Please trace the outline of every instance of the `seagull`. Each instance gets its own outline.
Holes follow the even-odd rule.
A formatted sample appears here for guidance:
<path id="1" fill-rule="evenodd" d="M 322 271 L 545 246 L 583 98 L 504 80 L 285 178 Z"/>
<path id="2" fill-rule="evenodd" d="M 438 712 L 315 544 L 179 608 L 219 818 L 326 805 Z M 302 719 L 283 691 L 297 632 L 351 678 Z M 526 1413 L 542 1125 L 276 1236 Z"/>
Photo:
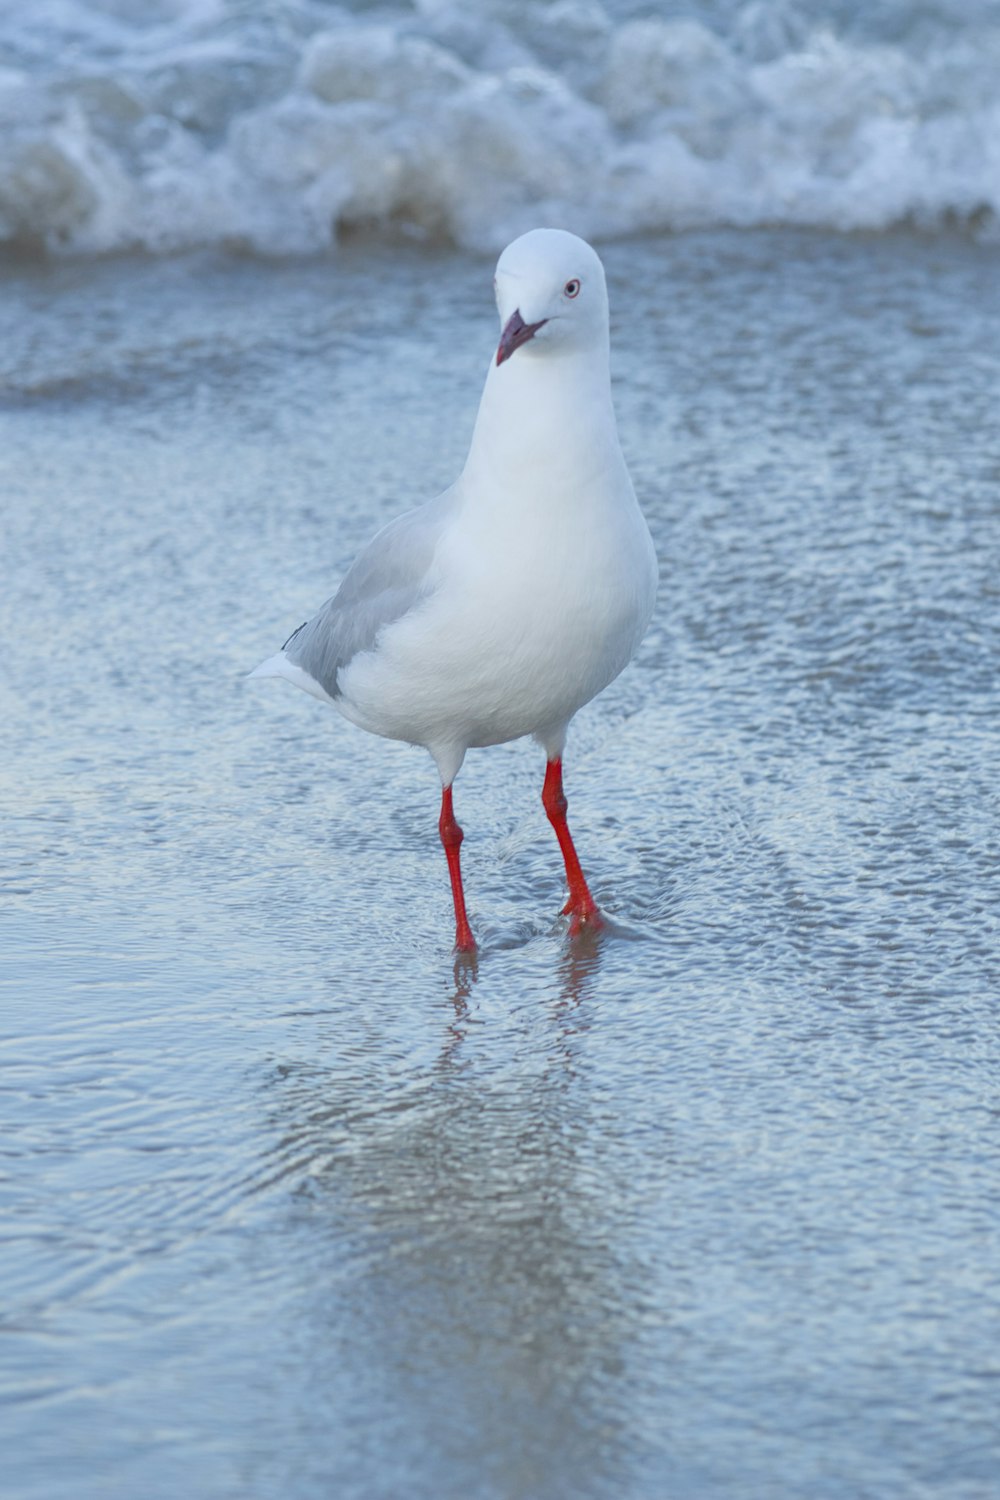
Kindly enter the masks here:
<path id="1" fill-rule="evenodd" d="M 541 800 L 564 857 L 570 936 L 602 923 L 569 831 L 561 762 L 569 723 L 577 711 L 610 683 L 632 659 L 651 618 L 657 586 L 657 557 L 620 448 L 611 396 L 608 298 L 602 262 L 588 243 L 564 230 L 537 228 L 514 240 L 499 257 L 494 285 L 501 326 L 500 341 L 489 367 L 465 467 L 450 489 L 387 524 L 358 556 L 335 594 L 250 676 L 284 678 L 339 710 L 344 717 L 371 733 L 426 747 L 437 764 L 442 786 L 439 832 L 451 880 L 458 954 L 476 951 L 463 891 L 460 856 L 463 833 L 453 809 L 453 784 L 468 750 L 532 735 L 547 756 Z"/>

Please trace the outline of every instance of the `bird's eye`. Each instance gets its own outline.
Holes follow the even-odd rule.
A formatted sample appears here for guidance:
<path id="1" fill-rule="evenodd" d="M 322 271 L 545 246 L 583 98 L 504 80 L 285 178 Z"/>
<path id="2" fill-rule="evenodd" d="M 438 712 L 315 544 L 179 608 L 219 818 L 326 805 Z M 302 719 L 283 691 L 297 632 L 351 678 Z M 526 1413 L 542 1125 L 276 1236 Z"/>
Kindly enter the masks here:
<path id="1" fill-rule="evenodd" d="M 580 280 L 574 278 L 567 282 L 564 287 L 564 295 L 569 298 L 575 298 L 578 294 L 581 288 Z"/>

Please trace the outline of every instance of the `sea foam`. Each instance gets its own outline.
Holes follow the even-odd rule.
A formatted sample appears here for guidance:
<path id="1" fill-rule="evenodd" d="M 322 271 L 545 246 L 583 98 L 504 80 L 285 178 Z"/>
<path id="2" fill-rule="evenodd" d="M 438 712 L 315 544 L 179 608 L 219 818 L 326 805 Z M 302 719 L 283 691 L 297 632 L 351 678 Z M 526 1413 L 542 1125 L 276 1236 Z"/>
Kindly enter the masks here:
<path id="1" fill-rule="evenodd" d="M 41 0 L 8 26 L 7 66 L 0 70 L 0 243 L 87 254 L 138 248 L 158 254 L 213 243 L 271 255 L 319 253 L 346 231 L 390 229 L 491 251 L 532 224 L 563 224 L 591 237 L 694 227 L 787 224 L 850 230 L 951 224 L 990 234 L 1000 219 L 1000 9 L 992 3 L 878 6 L 879 26 L 860 8 L 807 1 L 690 6 L 682 19 L 634 18 L 627 3 L 603 7 L 594 0 L 493 0 L 475 8 L 434 0 L 377 16 L 307 0 L 249 6 L 236 0 L 121 0 L 103 12 L 78 0 Z"/>

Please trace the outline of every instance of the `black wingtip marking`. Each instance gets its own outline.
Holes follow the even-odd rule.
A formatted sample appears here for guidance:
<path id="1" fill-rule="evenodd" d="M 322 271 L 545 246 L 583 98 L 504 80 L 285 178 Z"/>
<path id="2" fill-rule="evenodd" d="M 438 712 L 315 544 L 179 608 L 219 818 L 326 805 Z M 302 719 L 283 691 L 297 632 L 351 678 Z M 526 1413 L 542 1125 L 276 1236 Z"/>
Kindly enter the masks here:
<path id="1" fill-rule="evenodd" d="M 308 621 L 304 621 L 300 626 L 295 629 L 283 644 L 281 649 L 286 650 L 293 640 L 298 636 L 308 623 Z"/>

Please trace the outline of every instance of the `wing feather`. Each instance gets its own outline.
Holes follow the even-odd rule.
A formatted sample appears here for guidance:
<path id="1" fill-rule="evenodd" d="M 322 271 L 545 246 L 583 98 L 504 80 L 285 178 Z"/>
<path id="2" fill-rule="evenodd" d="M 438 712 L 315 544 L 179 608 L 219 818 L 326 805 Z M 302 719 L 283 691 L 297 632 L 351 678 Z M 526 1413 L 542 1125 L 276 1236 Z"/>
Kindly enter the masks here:
<path id="1" fill-rule="evenodd" d="M 443 525 L 456 502 L 452 489 L 429 503 L 399 517 L 382 529 L 359 555 L 344 578 L 336 594 L 290 636 L 283 648 L 284 658 L 314 679 L 331 699 L 338 697 L 337 674 L 360 652 L 372 650 L 385 627 L 398 620 L 433 590 L 431 567 Z"/>

